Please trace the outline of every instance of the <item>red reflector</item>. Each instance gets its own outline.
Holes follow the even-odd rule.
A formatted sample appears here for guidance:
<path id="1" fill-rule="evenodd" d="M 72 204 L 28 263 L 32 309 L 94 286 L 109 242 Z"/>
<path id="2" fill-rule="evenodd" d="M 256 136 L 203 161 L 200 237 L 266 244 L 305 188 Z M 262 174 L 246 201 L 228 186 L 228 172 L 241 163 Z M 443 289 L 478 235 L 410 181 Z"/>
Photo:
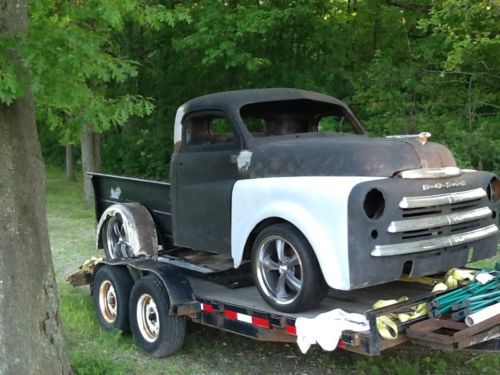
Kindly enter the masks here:
<path id="1" fill-rule="evenodd" d="M 254 316 L 252 318 L 252 323 L 255 325 L 265 328 L 269 328 L 270 326 L 270 324 L 268 320 Z"/>
<path id="2" fill-rule="evenodd" d="M 214 308 L 211 304 L 205 304 L 204 302 L 203 307 L 203 311 L 210 313 L 214 313 L 216 312 Z"/>
<path id="3" fill-rule="evenodd" d="M 337 348 L 344 349 L 346 348 L 346 343 L 344 341 L 340 340 L 339 341 L 337 346 L 339 347 Z"/>
<path id="4" fill-rule="evenodd" d="M 292 335 L 296 335 L 296 327 L 291 325 L 287 324 L 285 328 L 286 332 Z"/>
<path id="5" fill-rule="evenodd" d="M 224 310 L 224 317 L 229 318 L 227 319 L 237 320 L 237 312 L 235 311 L 228 310 Z"/>

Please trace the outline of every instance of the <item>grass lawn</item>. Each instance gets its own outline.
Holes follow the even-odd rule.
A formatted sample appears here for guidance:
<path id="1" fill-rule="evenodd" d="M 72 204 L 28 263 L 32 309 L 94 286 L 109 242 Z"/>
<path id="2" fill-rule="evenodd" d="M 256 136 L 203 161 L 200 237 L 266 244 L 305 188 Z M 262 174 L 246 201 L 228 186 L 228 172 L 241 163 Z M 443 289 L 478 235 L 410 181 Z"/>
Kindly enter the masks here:
<path id="1" fill-rule="evenodd" d="M 496 374 L 500 365 L 500 356 L 495 354 L 476 354 L 468 352 L 445 353 L 408 345 L 385 351 L 381 357 L 368 357 L 339 350 L 332 352 L 323 352 L 315 346 L 304 356 L 295 345 L 278 343 L 264 343 L 196 324 L 188 324 L 187 340 L 182 350 L 174 356 L 162 359 L 152 359 L 143 354 L 130 336 L 124 336 L 118 333 L 106 333 L 101 330 L 96 320 L 88 287 L 73 288 L 65 282 L 65 278 L 88 258 L 92 256 L 101 256 L 102 252 L 95 251 L 95 221 L 93 208 L 82 203 L 81 183 L 65 183 L 63 172 L 58 170 L 49 170 L 47 174 L 48 190 L 47 196 L 49 228 L 54 263 L 61 301 L 61 309 L 67 344 L 74 369 L 80 374 L 251 374 L 283 373 L 304 374 L 480 374 Z M 491 265 L 494 260 L 490 260 L 482 265 Z M 494 261 L 500 261 L 499 254 Z"/>

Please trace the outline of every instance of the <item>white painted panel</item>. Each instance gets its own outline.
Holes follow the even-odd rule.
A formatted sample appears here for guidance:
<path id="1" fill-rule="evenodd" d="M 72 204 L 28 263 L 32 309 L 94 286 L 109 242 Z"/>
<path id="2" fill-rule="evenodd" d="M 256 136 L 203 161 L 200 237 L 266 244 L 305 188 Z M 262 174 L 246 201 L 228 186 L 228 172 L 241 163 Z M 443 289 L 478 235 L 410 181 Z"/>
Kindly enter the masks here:
<path id="1" fill-rule="evenodd" d="M 236 268 L 240 266 L 246 241 L 251 232 L 261 221 L 273 217 L 281 218 L 291 223 L 299 229 L 309 241 L 317 257 L 328 285 L 334 289 L 348 290 L 350 286 L 348 258 L 347 207 L 349 195 L 354 186 L 362 182 L 380 179 L 379 177 L 317 177 L 285 177 L 250 179 L 237 181 L 234 187 L 232 195 L 232 220 L 231 241 L 234 264 Z"/>
<path id="2" fill-rule="evenodd" d="M 185 114 L 185 109 L 184 105 L 179 107 L 176 113 L 174 125 L 174 144 L 181 141 L 182 137 L 182 120 Z"/>

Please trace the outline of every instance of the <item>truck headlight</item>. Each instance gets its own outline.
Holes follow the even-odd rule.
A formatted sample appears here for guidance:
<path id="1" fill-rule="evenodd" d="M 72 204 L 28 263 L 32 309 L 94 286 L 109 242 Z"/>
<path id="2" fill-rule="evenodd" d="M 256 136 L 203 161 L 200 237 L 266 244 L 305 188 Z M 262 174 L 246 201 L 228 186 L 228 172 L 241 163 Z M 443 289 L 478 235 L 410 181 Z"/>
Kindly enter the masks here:
<path id="1" fill-rule="evenodd" d="M 366 216 L 371 219 L 375 219 L 379 218 L 383 214 L 385 207 L 385 199 L 381 191 L 377 189 L 372 189 L 366 194 L 363 206 Z"/>
<path id="2" fill-rule="evenodd" d="M 493 177 L 495 178 L 492 178 L 486 190 L 487 190 L 487 194 L 489 199 L 492 203 L 496 203 L 500 198 L 500 181 L 498 177 Z"/>

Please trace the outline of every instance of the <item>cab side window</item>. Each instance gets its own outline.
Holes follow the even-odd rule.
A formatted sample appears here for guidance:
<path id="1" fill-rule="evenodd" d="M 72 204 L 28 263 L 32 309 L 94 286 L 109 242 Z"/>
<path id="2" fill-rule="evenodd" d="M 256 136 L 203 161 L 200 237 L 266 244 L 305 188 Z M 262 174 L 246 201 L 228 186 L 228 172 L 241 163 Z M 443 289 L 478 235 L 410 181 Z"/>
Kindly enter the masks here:
<path id="1" fill-rule="evenodd" d="M 209 113 L 211 114 L 199 114 L 188 116 L 185 122 L 185 144 L 189 146 L 203 146 L 227 144 L 236 143 L 236 137 L 231 122 L 226 117 L 221 114 Z"/>

